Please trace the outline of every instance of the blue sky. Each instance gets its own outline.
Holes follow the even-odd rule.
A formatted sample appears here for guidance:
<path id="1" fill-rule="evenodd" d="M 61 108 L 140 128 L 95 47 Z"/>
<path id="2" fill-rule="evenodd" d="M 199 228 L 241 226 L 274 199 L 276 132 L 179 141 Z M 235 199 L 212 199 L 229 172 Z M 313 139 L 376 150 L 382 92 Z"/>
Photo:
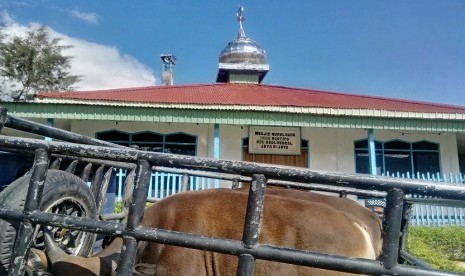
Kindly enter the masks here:
<path id="1" fill-rule="evenodd" d="M 80 44 L 72 54 L 76 57 L 76 68 L 82 68 L 78 73 L 92 75 L 94 82 L 83 83 L 82 88 L 110 88 L 115 85 L 128 86 L 158 84 L 162 66 L 159 57 L 160 53 L 174 53 L 177 58 L 175 73 L 175 84 L 212 83 L 216 79 L 219 52 L 237 35 L 238 26 L 235 16 L 238 7 L 243 4 L 245 11 L 244 31 L 267 51 L 270 71 L 263 83 L 306 88 L 418 100 L 460 105 L 465 105 L 465 0 L 450 0 L 432 1 L 428 0 L 390 1 L 356 0 L 282 1 L 268 0 L 240 1 L 94 1 L 0 0 L 0 11 L 17 27 L 23 27 L 33 23 L 45 24 L 58 34 L 66 37 L 65 42 Z M 117 75 L 116 71 L 135 81 L 118 82 L 122 77 Z M 108 82 L 96 84 L 97 79 L 107 78 Z M 80 63 L 80 56 L 86 56 L 87 63 Z M 108 72 L 115 72 L 114 79 L 110 76 Z"/>

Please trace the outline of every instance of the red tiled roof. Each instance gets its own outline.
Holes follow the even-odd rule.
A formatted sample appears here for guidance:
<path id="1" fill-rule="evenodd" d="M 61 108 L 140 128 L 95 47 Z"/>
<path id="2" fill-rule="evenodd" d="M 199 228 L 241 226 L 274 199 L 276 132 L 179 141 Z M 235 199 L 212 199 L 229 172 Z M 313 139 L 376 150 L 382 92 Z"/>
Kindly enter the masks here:
<path id="1" fill-rule="evenodd" d="M 138 103 L 171 104 L 219 105 L 279 106 L 336 108 L 349 109 L 362 109 L 395 111 L 445 113 L 465 113 L 465 107 L 397 99 L 360 95 L 306 89 L 292 88 L 280 86 L 255 84 L 225 84 L 205 84 L 125 88 L 106 90 L 101 90 L 59 93 L 40 93 L 36 95 L 40 99 L 56 99 L 93 101 Z"/>

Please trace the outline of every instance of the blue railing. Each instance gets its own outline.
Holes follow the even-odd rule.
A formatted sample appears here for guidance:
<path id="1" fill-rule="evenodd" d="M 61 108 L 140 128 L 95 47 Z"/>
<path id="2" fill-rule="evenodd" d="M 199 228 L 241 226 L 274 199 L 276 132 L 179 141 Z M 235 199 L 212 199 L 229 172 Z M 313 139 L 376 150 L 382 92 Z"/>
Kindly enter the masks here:
<path id="1" fill-rule="evenodd" d="M 188 177 L 188 190 L 202 190 L 206 189 L 219 188 L 219 180 L 214 178 L 202 176 L 184 175 L 180 173 L 162 172 L 157 171 L 152 173 L 150 187 L 148 193 L 148 197 L 154 199 L 161 199 L 170 195 L 181 192 L 182 187 L 183 177 Z M 465 207 L 451 207 L 422 204 L 414 204 L 413 209 L 413 215 L 411 219 L 411 225 L 424 225 L 433 226 L 456 225 L 462 226 L 465 225 Z M 388 172 L 382 176 L 410 179 L 419 179 L 443 183 L 461 185 L 465 185 L 465 175 L 449 173 L 450 174 L 436 174 L 425 173 L 427 174 L 391 173 Z M 127 170 L 119 169 L 116 174 L 116 200 L 121 202 L 123 195 L 123 188 Z"/>
<path id="2" fill-rule="evenodd" d="M 182 183 L 183 179 L 183 174 L 172 173 L 164 172 L 160 172 L 152 172 L 151 176 L 151 180 L 148 193 L 148 197 L 156 199 L 161 199 L 174 194 L 181 192 Z M 206 177 L 194 176 L 190 175 L 188 182 L 188 190 L 202 190 L 215 188 L 219 188 L 219 180 Z M 123 188 L 127 172 L 123 169 L 119 169 L 116 174 L 116 183 L 117 187 L 116 192 L 116 200 L 121 202 L 123 195 Z"/>
<path id="3" fill-rule="evenodd" d="M 411 225 L 443 226 L 453 225 L 464 226 L 465 224 L 465 207 L 452 207 L 422 204 L 413 204 L 413 215 L 411 219 Z M 461 174 L 448 173 L 448 174 L 431 173 L 421 174 L 420 173 L 414 174 L 404 173 L 406 174 L 398 173 L 388 173 L 384 174 L 386 176 L 400 178 L 426 180 L 446 184 L 465 185 L 465 175 Z"/>

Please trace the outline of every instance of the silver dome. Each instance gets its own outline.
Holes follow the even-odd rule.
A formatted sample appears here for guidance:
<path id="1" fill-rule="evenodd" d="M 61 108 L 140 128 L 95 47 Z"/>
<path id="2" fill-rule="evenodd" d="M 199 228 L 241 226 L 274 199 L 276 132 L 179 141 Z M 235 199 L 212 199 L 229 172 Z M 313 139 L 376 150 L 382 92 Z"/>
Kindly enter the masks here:
<path id="1" fill-rule="evenodd" d="M 264 49 L 259 46 L 256 42 L 244 36 L 239 36 L 238 38 L 228 43 L 228 45 L 224 48 L 220 54 L 219 59 L 219 63 L 232 63 L 255 64 L 266 64 L 266 53 Z"/>
<path id="2" fill-rule="evenodd" d="M 244 10 L 243 7 L 240 7 L 237 13 L 237 20 L 239 23 L 239 32 L 237 38 L 229 43 L 223 50 L 220 54 L 219 61 L 220 63 L 235 64 L 239 63 L 244 64 L 266 64 L 266 53 L 264 49 L 259 46 L 256 42 L 246 37 L 242 24 L 244 20 L 243 14 Z"/>
<path id="3" fill-rule="evenodd" d="M 261 83 L 263 79 L 269 70 L 269 66 L 267 63 L 265 50 L 259 46 L 256 42 L 246 36 L 242 24 L 244 20 L 243 14 L 244 8 L 240 7 L 237 13 L 237 20 L 239 23 L 239 32 L 236 39 L 228 43 L 228 44 L 221 52 L 219 58 L 219 68 L 216 81 L 223 83 Z"/>

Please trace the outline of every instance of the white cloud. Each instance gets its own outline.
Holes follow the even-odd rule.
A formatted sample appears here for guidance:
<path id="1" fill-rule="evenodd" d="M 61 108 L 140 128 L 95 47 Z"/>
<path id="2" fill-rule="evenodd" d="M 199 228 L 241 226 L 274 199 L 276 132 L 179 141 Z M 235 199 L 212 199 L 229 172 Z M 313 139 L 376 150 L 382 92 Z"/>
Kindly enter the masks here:
<path id="1" fill-rule="evenodd" d="M 50 34 L 54 37 L 58 37 L 62 39 L 63 44 L 74 46 L 66 50 L 65 55 L 73 56 L 71 72 L 74 75 L 81 75 L 81 80 L 77 84 L 78 90 L 92 90 L 155 85 L 156 79 L 151 69 L 133 57 L 129 55 L 121 53 L 116 47 L 107 45 L 99 44 L 76 38 L 71 37 L 65 34 L 59 33 L 54 30 L 49 28 Z M 26 33 L 29 27 L 17 23 L 12 16 L 3 11 L 0 15 L 4 22 L 8 22 L 4 30 L 6 34 L 22 35 Z M 30 24 L 36 28 L 39 24 Z"/>
<path id="2" fill-rule="evenodd" d="M 69 45 L 73 45 L 73 48 L 67 50 L 67 54 L 74 56 L 72 70 L 74 74 L 82 76 L 79 85 L 80 90 L 102 89 L 123 87 L 155 85 L 155 78 L 152 71 L 133 57 L 129 55 L 122 55 L 116 47 L 107 46 L 61 35 L 64 43 Z"/>
<path id="3" fill-rule="evenodd" d="M 78 8 L 74 8 L 74 9 L 69 11 L 73 16 L 87 23 L 91 24 L 98 25 L 99 21 L 99 18 L 97 14 L 95 13 L 91 13 L 81 12 Z"/>

